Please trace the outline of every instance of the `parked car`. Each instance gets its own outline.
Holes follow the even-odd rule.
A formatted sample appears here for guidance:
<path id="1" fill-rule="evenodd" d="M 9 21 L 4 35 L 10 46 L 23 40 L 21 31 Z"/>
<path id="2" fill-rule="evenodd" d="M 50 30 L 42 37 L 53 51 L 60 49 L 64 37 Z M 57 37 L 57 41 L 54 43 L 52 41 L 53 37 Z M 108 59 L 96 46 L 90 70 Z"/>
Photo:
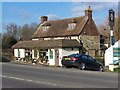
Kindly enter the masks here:
<path id="1" fill-rule="evenodd" d="M 86 69 L 93 70 L 101 71 L 102 73 L 103 69 L 103 65 L 95 59 L 92 57 L 88 55 L 82 54 L 72 54 L 68 56 L 65 56 L 63 57 L 61 63 L 62 61 L 62 65 L 68 68 L 72 67 L 76 67 L 82 70 Z"/>

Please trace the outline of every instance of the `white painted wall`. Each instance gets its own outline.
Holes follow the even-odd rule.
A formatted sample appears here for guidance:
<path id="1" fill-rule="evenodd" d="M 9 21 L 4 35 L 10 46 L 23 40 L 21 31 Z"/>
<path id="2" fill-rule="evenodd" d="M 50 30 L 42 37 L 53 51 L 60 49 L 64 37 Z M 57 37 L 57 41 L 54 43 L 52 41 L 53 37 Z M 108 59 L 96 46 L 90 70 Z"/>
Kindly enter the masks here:
<path id="1" fill-rule="evenodd" d="M 20 58 L 24 58 L 25 56 L 25 49 L 19 49 L 20 53 Z"/>
<path id="2" fill-rule="evenodd" d="M 53 59 L 50 58 L 50 53 L 50 49 L 48 49 L 48 58 L 49 62 L 48 60 L 49 65 L 55 65 L 55 50 L 53 49 L 51 49 L 52 52 L 53 50 Z"/>
<path id="3" fill-rule="evenodd" d="M 105 58 L 105 66 L 109 66 L 110 64 L 113 64 L 113 49 L 114 47 L 119 47 L 120 48 L 120 40 L 114 44 L 114 45 L 108 48 L 107 50 L 105 51 L 105 57 L 104 58 Z M 119 58 L 116 58 L 116 59 L 118 59 L 119 61 L 120 57 Z M 115 59 L 115 58 L 114 59 Z"/>
<path id="4" fill-rule="evenodd" d="M 107 44 L 103 44 L 108 48 L 109 45 Z"/>
<path id="5" fill-rule="evenodd" d="M 37 39 L 31 39 L 34 41 L 40 40 L 36 38 Z"/>
<path id="6" fill-rule="evenodd" d="M 56 39 L 54 40 L 65 39 L 65 37 L 64 37 L 58 37 L 53 39 Z"/>
<path id="7" fill-rule="evenodd" d="M 71 39 L 79 39 L 79 37 L 77 36 L 71 36 Z"/>
<path id="8" fill-rule="evenodd" d="M 18 57 L 18 51 L 20 51 L 20 58 L 24 58 L 25 56 L 25 49 L 14 49 L 14 56 L 17 57 Z"/>
<path id="9" fill-rule="evenodd" d="M 66 49 L 62 49 L 62 55 L 65 56 L 72 54 L 74 54 L 79 53 L 79 49 L 77 48 L 73 48 L 73 50 L 70 48 L 64 48 Z"/>
<path id="10" fill-rule="evenodd" d="M 44 40 L 51 40 L 51 38 L 44 38 Z"/>
<path id="11" fill-rule="evenodd" d="M 38 59 L 40 55 L 39 54 L 39 50 L 37 50 L 37 59 Z"/>
<path id="12" fill-rule="evenodd" d="M 63 56 L 62 49 L 63 48 L 59 48 L 59 66 L 62 66 L 61 61 Z"/>
<path id="13" fill-rule="evenodd" d="M 113 47 L 108 48 L 105 52 L 105 66 L 109 66 L 109 64 L 113 64 Z"/>
<path id="14" fill-rule="evenodd" d="M 35 59 L 34 53 L 34 49 L 32 49 L 32 59 Z"/>
<path id="15" fill-rule="evenodd" d="M 14 49 L 14 56 L 17 57 L 18 57 L 18 49 Z"/>

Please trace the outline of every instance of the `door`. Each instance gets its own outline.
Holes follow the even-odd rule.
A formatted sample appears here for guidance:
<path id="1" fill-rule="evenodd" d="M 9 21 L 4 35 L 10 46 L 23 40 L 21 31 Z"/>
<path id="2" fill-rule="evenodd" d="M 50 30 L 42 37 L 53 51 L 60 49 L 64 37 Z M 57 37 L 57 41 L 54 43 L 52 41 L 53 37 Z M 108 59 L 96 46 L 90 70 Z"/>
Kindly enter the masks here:
<path id="1" fill-rule="evenodd" d="M 59 66 L 59 49 L 55 49 L 55 66 Z"/>
<path id="2" fill-rule="evenodd" d="M 97 68 L 98 67 L 96 62 L 92 57 L 88 56 L 88 60 L 90 65 L 90 68 L 96 70 Z"/>
<path id="3" fill-rule="evenodd" d="M 91 63 L 89 63 L 88 56 L 86 55 L 82 55 L 81 58 L 82 62 L 86 64 L 86 68 L 89 69 L 91 69 Z"/>

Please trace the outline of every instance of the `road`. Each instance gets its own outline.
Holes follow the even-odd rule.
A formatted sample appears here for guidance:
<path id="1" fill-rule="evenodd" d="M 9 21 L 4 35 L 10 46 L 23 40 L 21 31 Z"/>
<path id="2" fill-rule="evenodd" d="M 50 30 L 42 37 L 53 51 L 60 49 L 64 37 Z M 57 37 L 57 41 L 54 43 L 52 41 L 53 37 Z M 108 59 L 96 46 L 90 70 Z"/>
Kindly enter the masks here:
<path id="1" fill-rule="evenodd" d="M 68 69 L 60 67 L 47 67 L 39 66 L 25 65 L 9 63 L 2 63 L 2 75 L 0 75 L 1 78 L 2 76 L 2 87 L 5 88 L 117 88 L 118 86 L 118 74 L 116 73 L 98 72 L 96 71 L 87 71 L 75 69 Z"/>

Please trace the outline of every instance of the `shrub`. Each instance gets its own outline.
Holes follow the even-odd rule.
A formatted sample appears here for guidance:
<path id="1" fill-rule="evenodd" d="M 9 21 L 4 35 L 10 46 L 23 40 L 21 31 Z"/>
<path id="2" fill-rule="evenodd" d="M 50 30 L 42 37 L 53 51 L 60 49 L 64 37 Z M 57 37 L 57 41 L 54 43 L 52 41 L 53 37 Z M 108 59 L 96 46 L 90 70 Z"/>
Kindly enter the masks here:
<path id="1" fill-rule="evenodd" d="M 120 74 L 120 66 L 116 67 L 118 68 L 114 68 L 114 72 L 119 72 Z"/>
<path id="2" fill-rule="evenodd" d="M 7 58 L 3 56 L 0 56 L 0 62 L 9 62 L 11 61 Z"/>
<path id="3" fill-rule="evenodd" d="M 95 57 L 96 60 L 104 65 L 104 57 Z"/>

